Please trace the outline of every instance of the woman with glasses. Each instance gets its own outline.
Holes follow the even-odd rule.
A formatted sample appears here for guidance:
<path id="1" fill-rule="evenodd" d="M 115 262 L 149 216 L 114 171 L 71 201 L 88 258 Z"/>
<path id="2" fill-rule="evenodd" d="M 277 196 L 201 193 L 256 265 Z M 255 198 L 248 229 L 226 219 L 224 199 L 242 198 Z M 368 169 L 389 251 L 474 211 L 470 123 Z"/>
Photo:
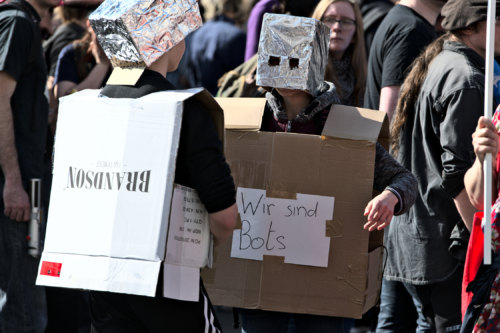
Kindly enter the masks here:
<path id="1" fill-rule="evenodd" d="M 362 106 L 367 68 L 367 62 L 361 13 L 358 4 L 353 0 L 321 0 L 316 7 L 312 15 L 313 18 L 320 20 L 330 28 L 329 58 L 325 76 L 325 80 L 334 83 L 343 105 L 358 106 Z"/>

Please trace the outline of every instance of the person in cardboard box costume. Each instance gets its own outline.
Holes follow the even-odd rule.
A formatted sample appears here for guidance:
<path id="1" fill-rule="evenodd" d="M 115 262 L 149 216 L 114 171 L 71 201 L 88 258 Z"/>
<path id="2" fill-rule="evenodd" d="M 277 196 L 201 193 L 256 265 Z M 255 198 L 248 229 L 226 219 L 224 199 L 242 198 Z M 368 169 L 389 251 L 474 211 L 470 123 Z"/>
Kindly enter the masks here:
<path id="1" fill-rule="evenodd" d="M 106 0 L 90 17 L 91 24 L 107 56 L 115 67 L 145 67 L 136 81 L 121 85 L 105 85 L 100 94 L 109 98 L 137 98 L 151 93 L 176 89 L 166 78 L 167 73 L 176 69 L 183 55 L 185 47 L 184 37 L 202 25 L 197 0 L 173 1 Z M 210 228 L 216 243 L 223 241 L 231 235 L 236 221 L 235 186 L 223 153 L 222 144 L 215 130 L 215 126 L 206 109 L 194 99 L 185 103 L 174 182 L 196 189 L 209 214 Z M 93 328 L 98 332 L 162 332 L 166 330 L 173 332 L 217 332 L 221 329 L 202 285 L 198 302 L 179 301 L 158 296 L 153 298 L 141 296 L 103 292 L 91 292 L 91 314 Z"/>
<path id="2" fill-rule="evenodd" d="M 272 88 L 266 95 L 266 103 L 260 131 L 301 133 L 319 135 L 322 131 L 332 104 L 341 104 L 334 84 L 323 80 L 328 56 L 329 28 L 317 19 L 267 13 L 264 17 L 258 53 L 257 85 Z M 409 209 L 415 200 L 417 189 L 416 180 L 412 174 L 395 161 L 381 145 L 377 143 L 376 152 L 374 189 L 381 193 L 368 203 L 364 213 L 368 217 L 364 228 L 371 231 L 376 229 L 381 230 L 389 224 L 394 214 L 401 214 Z M 246 333 L 267 332 L 287 332 L 289 323 L 293 323 L 295 332 L 348 332 L 353 323 L 352 319 L 314 315 L 277 312 L 258 310 L 240 309 L 242 327 Z"/>

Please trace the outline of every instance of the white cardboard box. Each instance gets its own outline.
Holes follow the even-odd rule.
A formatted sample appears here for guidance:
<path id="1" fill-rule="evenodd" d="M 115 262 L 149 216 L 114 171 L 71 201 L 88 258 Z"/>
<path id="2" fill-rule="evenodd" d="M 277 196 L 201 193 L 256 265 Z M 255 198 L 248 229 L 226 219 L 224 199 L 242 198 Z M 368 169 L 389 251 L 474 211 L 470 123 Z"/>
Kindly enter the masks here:
<path id="1" fill-rule="evenodd" d="M 174 187 L 175 164 L 182 120 L 183 102 L 192 97 L 209 106 L 212 114 L 223 114 L 217 104 L 206 91 L 198 89 L 184 91 L 155 93 L 138 99 L 114 99 L 98 96 L 99 90 L 86 90 L 61 99 L 55 148 L 53 179 L 46 237 L 37 280 L 38 285 L 98 290 L 150 296 L 155 296 L 161 266 L 165 259 L 167 238 L 173 193 L 183 197 L 187 194 L 192 197 L 197 197 L 196 193 L 184 187 Z M 170 246 L 177 257 L 171 255 L 164 269 L 164 296 L 197 301 L 200 268 L 208 262 L 210 237 L 206 219 L 195 235 L 198 240 L 178 247 L 173 239 Z M 186 229 L 178 229 L 186 217 L 181 207 L 171 212 L 181 220 L 176 226 L 177 235 L 182 231 L 187 235 L 178 235 L 177 239 L 184 240 L 190 236 Z M 195 200 L 191 206 L 204 211 L 203 205 Z"/>

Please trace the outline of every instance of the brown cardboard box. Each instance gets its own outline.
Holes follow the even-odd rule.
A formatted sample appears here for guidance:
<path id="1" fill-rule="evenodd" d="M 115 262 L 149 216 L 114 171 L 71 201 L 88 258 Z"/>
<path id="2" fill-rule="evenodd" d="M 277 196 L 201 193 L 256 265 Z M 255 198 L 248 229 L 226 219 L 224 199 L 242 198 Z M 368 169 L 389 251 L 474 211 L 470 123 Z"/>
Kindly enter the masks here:
<path id="1" fill-rule="evenodd" d="M 333 219 L 326 222 L 325 236 L 331 237 L 327 267 L 317 267 L 284 263 L 284 257 L 265 255 L 262 261 L 236 258 L 231 258 L 231 241 L 216 248 L 214 256 L 214 269 L 206 269 L 201 273 L 213 304 L 255 309 L 358 318 L 378 302 L 382 275 L 382 232 L 370 233 L 361 228 L 367 219 L 362 215 L 366 205 L 372 197 L 375 154 L 375 142 L 379 139 L 387 144 L 388 136 L 388 121 L 385 113 L 358 108 L 337 105 L 333 106 L 321 136 L 290 133 L 259 132 L 265 99 L 237 98 L 218 98 L 218 102 L 224 110 L 226 132 L 225 151 L 237 187 L 264 189 L 268 198 L 294 198 L 299 193 L 335 197 Z"/>

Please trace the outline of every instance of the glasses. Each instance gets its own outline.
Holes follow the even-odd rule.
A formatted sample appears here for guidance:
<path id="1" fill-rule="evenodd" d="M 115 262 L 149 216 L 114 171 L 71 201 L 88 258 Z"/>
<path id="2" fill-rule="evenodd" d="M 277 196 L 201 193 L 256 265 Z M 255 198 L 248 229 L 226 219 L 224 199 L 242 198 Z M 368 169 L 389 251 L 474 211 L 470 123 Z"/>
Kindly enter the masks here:
<path id="1" fill-rule="evenodd" d="M 340 27 L 347 28 L 351 28 L 355 26 L 356 22 L 356 21 L 351 19 L 345 18 L 337 19 L 333 17 L 326 17 L 322 19 L 322 22 L 331 28 L 335 23 L 339 23 Z"/>

